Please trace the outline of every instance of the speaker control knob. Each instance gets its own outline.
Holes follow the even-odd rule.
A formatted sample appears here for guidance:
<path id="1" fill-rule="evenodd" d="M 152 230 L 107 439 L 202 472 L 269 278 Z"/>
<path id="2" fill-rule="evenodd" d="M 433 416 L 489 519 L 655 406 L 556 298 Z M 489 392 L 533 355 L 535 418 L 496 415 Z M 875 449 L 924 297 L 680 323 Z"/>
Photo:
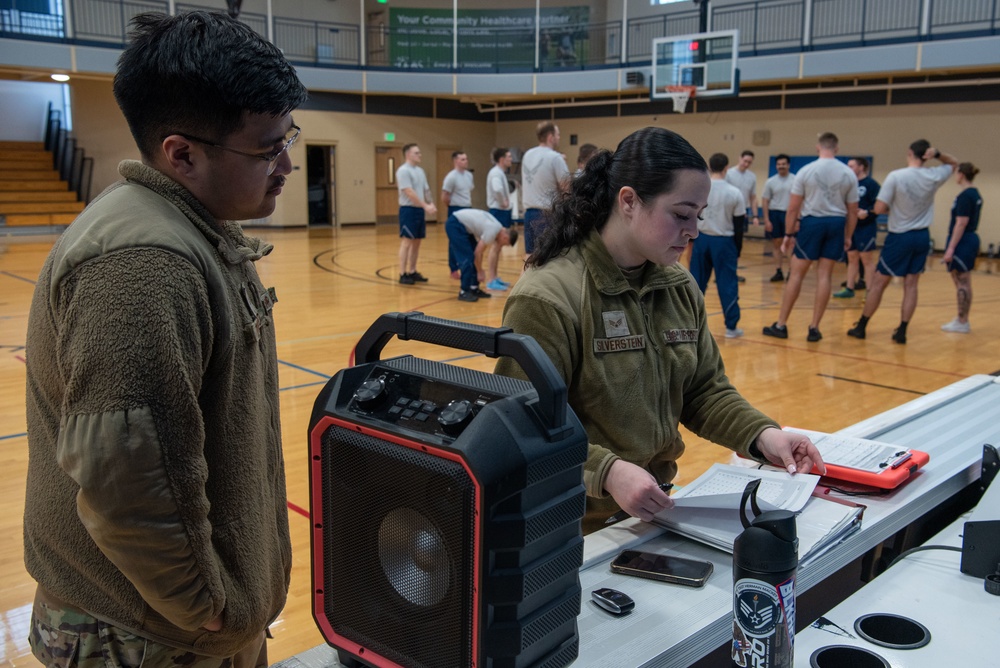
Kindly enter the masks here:
<path id="1" fill-rule="evenodd" d="M 440 413 L 438 420 L 445 432 L 450 435 L 458 435 L 467 427 L 474 415 L 473 406 L 468 400 L 456 400 L 449 403 Z"/>
<path id="2" fill-rule="evenodd" d="M 378 406 L 386 396 L 386 389 L 384 381 L 380 378 L 372 378 L 364 381 L 356 390 L 354 394 L 354 398 L 359 408 L 369 410 Z"/>

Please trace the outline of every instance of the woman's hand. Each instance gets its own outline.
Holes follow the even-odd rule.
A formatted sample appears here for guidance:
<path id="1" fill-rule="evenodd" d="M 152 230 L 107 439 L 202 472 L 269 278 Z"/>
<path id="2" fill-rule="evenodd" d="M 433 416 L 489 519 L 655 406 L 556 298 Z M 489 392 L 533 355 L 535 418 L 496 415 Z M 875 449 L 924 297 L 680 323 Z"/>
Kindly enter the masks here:
<path id="1" fill-rule="evenodd" d="M 815 465 L 820 474 L 826 474 L 826 467 L 818 450 L 807 436 L 794 432 L 784 431 L 770 426 L 760 433 L 757 439 L 757 447 L 767 460 L 773 464 L 785 469 L 790 473 L 809 473 Z"/>
<path id="2" fill-rule="evenodd" d="M 643 468 L 620 459 L 612 464 L 605 479 L 604 488 L 611 495 L 621 508 L 632 516 L 650 522 L 658 511 L 674 507 L 674 501 L 661 489 L 653 476 Z"/>

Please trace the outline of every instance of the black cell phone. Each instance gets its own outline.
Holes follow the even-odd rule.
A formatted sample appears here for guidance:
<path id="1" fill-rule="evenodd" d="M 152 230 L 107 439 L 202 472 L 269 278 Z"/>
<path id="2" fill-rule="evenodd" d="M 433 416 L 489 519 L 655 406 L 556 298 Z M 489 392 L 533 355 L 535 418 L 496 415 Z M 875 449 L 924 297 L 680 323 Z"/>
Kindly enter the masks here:
<path id="1" fill-rule="evenodd" d="M 699 588 L 704 585 L 714 570 L 713 564 L 709 562 L 634 550 L 623 550 L 611 564 L 612 572 Z"/>

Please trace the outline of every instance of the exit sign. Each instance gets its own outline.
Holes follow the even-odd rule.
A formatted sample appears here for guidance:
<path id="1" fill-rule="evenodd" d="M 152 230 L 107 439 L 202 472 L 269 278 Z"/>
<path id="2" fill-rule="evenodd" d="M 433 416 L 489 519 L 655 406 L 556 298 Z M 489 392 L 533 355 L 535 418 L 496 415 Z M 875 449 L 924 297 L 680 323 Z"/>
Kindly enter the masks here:
<path id="1" fill-rule="evenodd" d="M 388 132 L 384 133 L 384 141 L 395 141 L 395 133 L 391 132 Z"/>

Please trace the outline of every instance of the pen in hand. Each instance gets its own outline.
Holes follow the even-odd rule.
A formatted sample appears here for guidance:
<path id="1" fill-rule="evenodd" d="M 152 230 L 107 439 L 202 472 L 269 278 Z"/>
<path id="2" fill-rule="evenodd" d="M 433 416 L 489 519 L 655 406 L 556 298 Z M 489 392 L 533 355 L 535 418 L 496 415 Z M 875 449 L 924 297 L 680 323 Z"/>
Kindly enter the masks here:
<path id="1" fill-rule="evenodd" d="M 605 525 L 610 525 L 631 517 L 630 514 L 624 510 L 620 510 L 606 520 Z M 660 483 L 659 488 L 666 493 L 669 494 L 673 486 L 673 483 Z"/>

